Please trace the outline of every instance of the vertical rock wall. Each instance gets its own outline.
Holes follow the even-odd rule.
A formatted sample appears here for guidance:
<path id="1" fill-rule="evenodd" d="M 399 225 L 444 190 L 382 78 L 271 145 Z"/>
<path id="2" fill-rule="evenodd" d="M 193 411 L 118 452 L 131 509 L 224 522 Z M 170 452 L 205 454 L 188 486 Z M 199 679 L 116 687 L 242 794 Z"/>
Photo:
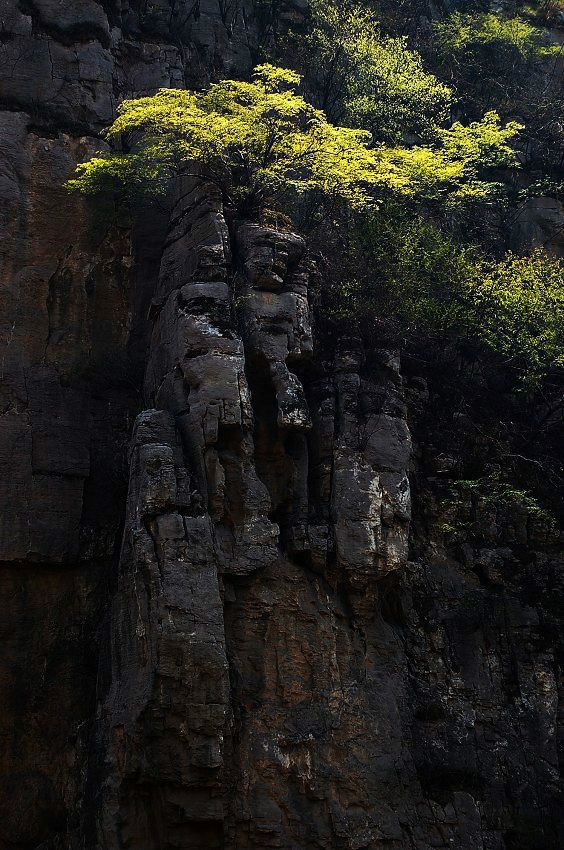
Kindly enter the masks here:
<path id="1" fill-rule="evenodd" d="M 224 847 L 242 831 L 260 835 L 292 833 L 262 776 L 264 761 L 274 771 L 293 765 L 293 755 L 282 756 L 284 696 L 272 693 L 271 729 L 243 725 L 240 688 L 248 688 L 247 653 L 280 651 L 261 635 L 246 634 L 256 618 L 255 593 L 280 594 L 280 586 L 266 590 L 274 575 L 295 581 L 297 594 L 315 605 L 324 583 L 332 596 L 343 593 L 356 629 L 362 630 L 376 612 L 378 579 L 406 564 L 409 509 L 407 473 L 410 445 L 397 362 L 386 354 L 378 381 L 360 380 L 361 352 L 345 347 L 335 365 L 335 377 L 318 379 L 330 400 L 325 412 L 329 432 L 322 448 L 315 439 L 305 389 L 296 372 L 312 362 L 314 352 L 307 287 L 314 270 L 303 241 L 295 234 L 234 222 L 229 234 L 221 205 L 210 187 L 185 185 L 174 207 L 151 311 L 152 328 L 145 387 L 146 410 L 137 417 L 130 457 L 129 495 L 117 593 L 112 613 L 111 662 L 98 725 L 100 790 L 94 802 L 101 846 Z M 296 665 L 283 689 L 295 690 L 290 702 L 316 699 L 302 653 L 300 623 L 289 617 L 281 637 L 289 654 L 284 664 Z M 249 623 L 242 629 L 227 620 L 223 605 L 237 611 L 239 595 L 247 600 Z M 312 743 L 297 749 L 310 775 Z M 323 658 L 319 675 L 334 679 L 338 672 Z M 330 771 L 339 767 L 332 754 L 322 753 Z M 241 786 L 237 781 L 239 771 L 253 773 Z M 309 652 L 325 655 L 325 647 L 313 643 Z M 273 603 L 266 600 L 262 621 Z M 310 444 L 317 470 L 312 473 Z"/>
<path id="2" fill-rule="evenodd" d="M 475 498 L 454 499 L 450 456 L 481 439 L 459 419 L 438 416 L 444 397 L 412 370 L 405 376 L 395 352 L 365 349 L 354 338 L 327 345 L 316 321 L 314 291 L 324 287 L 300 235 L 230 219 L 212 188 L 181 184 L 172 209 L 143 209 L 133 233 L 106 211 L 90 211 L 60 188 L 76 163 L 101 144 L 97 134 L 112 118 L 119 98 L 202 81 L 214 71 L 247 72 L 261 33 L 254 4 L 207 2 L 4 2 L 0 4 L 0 293 L 0 576 L 1 584 L 0 849 L 5 850 L 325 848 L 412 850 L 558 850 L 562 845 L 562 542 L 557 533 L 510 506 L 495 511 Z M 445 529 L 458 525 L 480 529 L 459 548 L 445 545 Z M 300 16 L 304 4 L 288 3 L 284 14 Z"/>
<path id="3" fill-rule="evenodd" d="M 128 482 L 127 444 L 141 403 L 147 344 L 147 307 L 153 295 L 168 214 L 155 208 L 142 214 L 134 235 L 116 221 L 112 210 L 92 211 L 65 191 L 64 184 L 77 163 L 102 144 L 98 133 L 113 119 L 120 98 L 200 81 L 221 66 L 248 68 L 255 33 L 243 23 L 242 4 L 207 2 L 71 2 L 0 0 L 0 578 L 5 592 L 0 627 L 2 637 L 0 746 L 0 847 L 61 847 L 79 820 L 86 779 L 86 743 L 94 711 L 99 646 L 109 603 L 114 593 Z"/>
<path id="4" fill-rule="evenodd" d="M 420 418 L 430 401 L 423 381 L 410 382 L 408 400 L 420 440 L 415 453 L 406 420 L 407 404 L 399 364 L 393 352 L 364 350 L 355 339 L 341 339 L 330 363 L 311 329 L 310 287 L 317 275 L 303 240 L 294 234 L 235 221 L 228 226 L 213 190 L 183 186 L 173 212 L 151 309 L 152 327 L 145 386 L 146 409 L 136 420 L 131 458 L 128 510 L 111 630 L 111 665 L 103 669 L 99 716 L 91 763 L 98 784 L 88 805 L 100 847 L 378 847 L 526 849 L 532 840 L 556 849 L 562 829 L 558 739 L 559 647 L 544 644 L 555 618 L 539 599 L 535 611 L 524 594 L 532 564 L 538 563 L 537 592 L 561 593 L 561 546 L 539 529 L 515 533 L 519 512 L 500 516 L 482 547 L 466 546 L 461 562 L 444 550 L 444 509 L 437 482 L 451 436 Z M 409 470 L 417 476 L 419 498 L 413 562 L 407 561 L 410 505 Z M 491 519 L 478 513 L 474 521 L 486 530 Z M 428 449 L 437 440 L 443 449 L 438 456 Z"/>

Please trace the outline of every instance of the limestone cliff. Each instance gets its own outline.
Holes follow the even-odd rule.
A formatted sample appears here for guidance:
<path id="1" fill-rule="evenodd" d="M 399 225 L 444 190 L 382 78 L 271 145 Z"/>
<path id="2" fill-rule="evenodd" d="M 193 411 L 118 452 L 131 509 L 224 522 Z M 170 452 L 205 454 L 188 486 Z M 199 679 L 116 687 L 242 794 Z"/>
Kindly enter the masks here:
<path id="1" fill-rule="evenodd" d="M 564 843 L 563 535 L 515 506 L 498 507 L 455 489 L 457 456 L 489 450 L 482 419 L 496 417 L 495 402 L 467 398 L 463 415 L 444 377 L 426 372 L 424 361 L 401 363 L 397 352 L 346 337 L 329 338 L 317 315 L 321 271 L 300 234 L 238 220 L 210 187 L 180 181 L 169 201 L 140 209 L 134 228 L 66 194 L 61 184 L 99 140 L 121 97 L 197 83 L 217 71 L 245 73 L 269 24 L 262 4 L 208 0 L 75 0 L 0 0 L 0 227 L 2 231 L 0 337 L 0 575 L 4 591 L 1 621 L 0 850 L 185 850 L 263 848 L 557 850 Z M 298 22 L 306 4 L 287 2 L 280 13 Z M 454 540 L 456 527 L 479 529 Z"/>

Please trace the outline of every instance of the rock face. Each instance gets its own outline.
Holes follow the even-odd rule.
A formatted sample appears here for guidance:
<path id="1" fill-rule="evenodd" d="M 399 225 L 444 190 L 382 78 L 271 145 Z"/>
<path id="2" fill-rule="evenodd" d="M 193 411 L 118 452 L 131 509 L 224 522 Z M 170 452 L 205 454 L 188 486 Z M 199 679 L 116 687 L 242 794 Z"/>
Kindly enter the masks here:
<path id="1" fill-rule="evenodd" d="M 64 194 L 63 183 L 79 160 L 100 144 L 97 135 L 122 97 L 202 80 L 212 69 L 248 69 L 263 26 L 251 4 L 206 2 L 9 2 L 0 6 L 1 283 L 0 574 L 5 593 L 1 625 L 0 850 L 114 850 L 316 848 L 415 850 L 558 850 L 563 842 L 563 542 L 555 530 L 514 504 L 499 508 L 456 489 L 452 458 L 469 426 L 437 417 L 439 386 L 402 366 L 396 353 L 345 337 L 327 344 L 318 325 L 313 294 L 323 286 L 305 241 L 296 233 L 233 219 L 211 187 L 181 181 L 169 209 L 143 208 L 134 230 Z M 299 18 L 303 4 L 287 3 L 284 14 Z M 467 529 L 462 543 L 448 543 L 457 527 Z"/>
<path id="2" fill-rule="evenodd" d="M 156 289 L 145 386 L 145 401 L 152 406 L 137 416 L 130 458 L 129 496 L 117 591 L 112 610 L 110 662 L 97 725 L 100 789 L 93 803 L 100 847 L 194 847 L 236 846 L 244 834 L 248 843 L 299 841 L 302 824 L 295 831 L 282 812 L 287 805 L 284 772 L 290 778 L 296 752 L 300 769 L 311 780 L 311 757 L 323 758 L 329 778 L 339 763 L 298 726 L 296 743 L 285 746 L 287 713 L 328 698 L 324 689 L 339 690 L 334 647 L 326 659 L 323 644 L 335 640 L 311 615 L 301 624 L 299 614 L 320 596 L 345 591 L 359 629 L 376 615 L 378 578 L 406 564 L 410 492 L 406 469 L 411 449 L 397 363 L 388 356 L 383 379 L 360 380 L 361 353 L 345 345 L 334 366 L 335 376 L 311 384 L 320 398 L 310 407 L 322 421 L 323 441 L 316 440 L 305 389 L 295 372 L 313 359 L 307 283 L 314 272 L 304 241 L 294 234 L 235 222 L 229 234 L 220 203 L 209 186 L 181 186 L 172 214 Z M 272 682 L 274 710 L 266 729 L 245 717 L 246 690 L 267 687 L 269 659 L 256 656 L 257 648 L 276 655 L 282 648 L 251 631 L 289 603 L 299 606 L 283 623 L 289 677 L 280 694 Z M 309 681 L 316 645 L 319 654 L 319 694 Z M 326 723 L 335 724 L 344 707 L 336 693 Z M 249 773 L 241 800 L 233 768 Z M 263 771 L 279 773 L 280 790 L 268 787 Z M 310 474 L 309 444 L 314 448 L 316 475 Z M 296 585 L 288 601 L 283 591 L 287 582 Z M 328 779 L 323 779 L 324 795 L 332 796 Z M 229 625 L 224 608 L 236 619 Z"/>

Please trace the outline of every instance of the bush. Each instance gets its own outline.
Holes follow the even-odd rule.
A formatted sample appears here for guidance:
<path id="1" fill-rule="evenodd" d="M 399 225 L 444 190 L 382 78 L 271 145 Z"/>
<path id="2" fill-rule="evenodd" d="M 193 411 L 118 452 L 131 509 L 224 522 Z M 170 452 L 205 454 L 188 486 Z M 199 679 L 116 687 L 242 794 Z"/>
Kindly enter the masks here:
<path id="1" fill-rule="evenodd" d="M 544 32 L 520 17 L 507 18 L 491 13 L 465 14 L 455 13 L 444 21 L 434 24 L 434 52 L 439 74 L 448 80 L 458 96 L 458 106 L 466 120 L 474 119 L 493 108 L 504 118 L 518 118 L 526 127 L 520 146 L 523 162 L 532 167 L 544 170 L 560 169 L 564 137 L 561 118 L 564 106 L 559 75 L 551 72 L 550 65 L 561 52 L 561 47 L 549 43 Z"/>
<path id="2" fill-rule="evenodd" d="M 500 365 L 516 375 L 523 386 L 535 388 L 548 372 L 564 368 L 564 263 L 539 250 L 526 257 L 509 254 L 497 261 L 486 256 L 476 247 L 459 245 L 430 222 L 408 214 L 405 209 L 396 206 L 357 220 L 342 256 L 343 274 L 334 287 L 331 309 L 333 317 L 351 322 L 360 330 L 372 330 L 376 319 L 404 345 L 420 345 L 422 337 L 435 344 L 438 351 L 444 352 L 450 345 L 470 342 L 484 353 L 490 351 Z"/>
<path id="3" fill-rule="evenodd" d="M 481 478 L 466 480 L 459 480 L 455 482 L 462 492 L 473 494 L 487 507 L 493 507 L 497 509 L 517 509 L 526 513 L 528 517 L 546 526 L 549 531 L 556 531 L 557 523 L 553 514 L 541 506 L 536 498 L 530 491 L 517 487 L 503 479 L 499 471 L 495 471 Z"/>
<path id="4" fill-rule="evenodd" d="M 444 338 L 463 325 L 466 309 L 462 295 L 467 279 L 474 275 L 480 256 L 474 248 L 457 245 L 430 222 L 409 213 L 403 206 L 388 204 L 374 215 L 357 217 L 349 227 L 343 228 L 343 245 L 331 246 L 331 252 L 340 256 L 339 273 L 333 285 L 330 310 L 332 316 L 350 322 L 362 331 L 373 328 L 375 318 L 386 332 L 407 344 L 413 340 L 433 336 Z"/>
<path id="5" fill-rule="evenodd" d="M 541 61 L 554 53 L 555 48 L 547 44 L 543 32 L 519 17 L 507 18 L 491 13 L 464 14 L 455 13 L 444 21 L 435 23 L 434 30 L 439 61 L 466 103 L 481 111 L 494 107 L 511 106 L 522 88 L 530 79 L 531 74 Z"/>
<path id="6" fill-rule="evenodd" d="M 370 134 L 364 131 L 337 127 L 329 123 L 323 113 L 305 101 L 296 91 L 301 77 L 293 71 L 263 64 L 255 69 L 252 82 L 226 80 L 210 85 L 205 92 L 163 89 L 153 96 L 124 102 L 119 109 L 118 117 L 106 133 L 110 141 L 117 142 L 124 136 L 135 143 L 130 153 L 112 153 L 94 158 L 78 167 L 76 178 L 70 181 L 70 188 L 89 194 L 103 190 L 109 185 L 126 192 L 138 186 L 152 193 L 162 191 L 174 174 L 187 174 L 218 185 L 226 202 L 237 205 L 249 214 L 282 199 L 286 193 L 316 191 L 339 198 L 355 208 L 371 204 L 374 188 L 383 177 L 375 153 L 369 149 Z"/>
<path id="7" fill-rule="evenodd" d="M 518 370 L 524 382 L 533 385 L 551 369 L 564 366 L 564 263 L 537 249 L 531 256 L 522 257 L 510 254 L 501 262 L 483 266 L 482 273 L 473 283 L 469 291 L 473 312 L 472 321 L 482 340 L 502 357 L 507 364 Z"/>

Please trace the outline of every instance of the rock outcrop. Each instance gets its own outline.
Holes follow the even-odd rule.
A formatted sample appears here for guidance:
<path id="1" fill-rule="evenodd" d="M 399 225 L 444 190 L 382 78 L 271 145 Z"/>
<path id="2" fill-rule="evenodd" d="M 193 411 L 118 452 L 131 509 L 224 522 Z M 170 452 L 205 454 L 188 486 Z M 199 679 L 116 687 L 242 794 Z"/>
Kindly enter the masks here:
<path id="1" fill-rule="evenodd" d="M 96 771 L 102 782 L 97 798 L 100 846 L 189 847 L 224 847 L 231 817 L 235 843 L 241 826 L 234 812 L 233 776 L 236 714 L 241 710 L 232 666 L 249 662 L 229 644 L 240 639 L 237 630 L 227 632 L 223 606 L 235 602 L 244 587 L 262 593 L 263 575 L 318 574 L 314 584 L 347 594 L 360 628 L 375 615 L 379 578 L 406 565 L 409 512 L 408 468 L 410 445 L 397 361 L 388 356 L 380 381 L 360 380 L 361 351 L 344 348 L 334 365 L 335 377 L 321 380 L 331 405 L 320 402 L 326 421 L 324 447 L 317 446 L 318 492 L 310 493 L 309 445 L 314 430 L 304 387 L 294 370 L 304 369 L 314 353 L 307 285 L 314 271 L 303 240 L 291 233 L 234 221 L 230 235 L 220 202 L 209 187 L 182 185 L 172 212 L 151 312 L 152 323 L 144 399 L 151 407 L 137 416 L 130 458 L 129 496 L 116 597 L 113 603 L 107 693 L 101 693 L 96 749 L 103 761 Z M 259 775 L 240 803 L 255 843 L 272 831 L 280 842 L 289 827 Z M 271 770 L 285 766 L 279 747 L 285 724 L 278 716 L 261 742 Z M 298 651 L 293 688 L 303 692 L 304 661 Z M 262 809 L 271 805 L 278 813 L 276 824 L 263 823 Z M 244 733 L 254 739 L 258 731 L 252 723 Z M 312 596 L 308 578 L 299 592 Z M 311 742 L 300 756 L 309 764 Z M 256 770 L 250 751 L 245 768 Z M 301 640 L 290 632 L 284 640 Z"/>
<path id="2" fill-rule="evenodd" d="M 324 282 L 303 238 L 285 229 L 237 220 L 211 187 L 180 180 L 170 204 L 143 207 L 132 230 L 110 209 L 91 209 L 61 188 L 77 162 L 101 144 L 99 133 L 123 97 L 200 82 L 210 73 L 248 71 L 265 25 L 257 4 L 213 2 L 4 1 L 0 6 L 0 228 L 2 234 L 0 340 L 0 574 L 5 593 L 1 625 L 0 850 L 183 850 L 265 848 L 557 850 L 563 842 L 562 536 L 545 519 L 511 503 L 499 508 L 457 487 L 456 453 L 482 450 L 483 434 L 468 417 L 454 419 L 440 377 L 353 337 L 326 340 L 315 309 Z M 285 3 L 286 18 L 299 20 L 304 3 Z"/>

